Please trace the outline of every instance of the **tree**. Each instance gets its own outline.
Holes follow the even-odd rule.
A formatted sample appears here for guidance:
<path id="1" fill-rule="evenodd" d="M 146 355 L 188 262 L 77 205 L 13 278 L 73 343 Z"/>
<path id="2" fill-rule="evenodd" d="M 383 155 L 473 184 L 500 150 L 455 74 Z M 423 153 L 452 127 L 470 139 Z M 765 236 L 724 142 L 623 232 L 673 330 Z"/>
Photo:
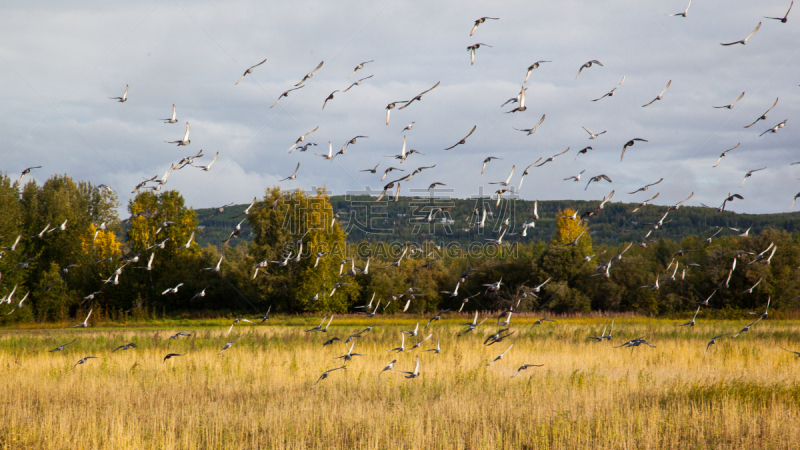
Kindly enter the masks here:
<path id="1" fill-rule="evenodd" d="M 550 242 L 550 246 L 564 246 L 572 243 L 578 238 L 578 246 L 584 254 L 590 253 L 592 249 L 592 241 L 586 223 L 579 218 L 572 218 L 577 212 L 571 208 L 567 208 L 557 213 L 557 227 L 554 235 Z"/>
<path id="2" fill-rule="evenodd" d="M 296 260 L 299 254 L 300 261 L 285 264 L 276 264 L 266 268 L 261 268 L 256 281 L 259 297 L 265 305 L 270 298 L 273 310 L 294 311 L 315 311 L 319 310 L 345 312 L 357 298 L 360 288 L 355 278 L 339 279 L 339 268 L 341 261 L 347 257 L 345 235 L 335 220 L 329 197 L 323 189 L 318 189 L 315 196 L 299 190 L 288 193 L 282 192 L 278 186 L 266 190 L 260 206 L 249 213 L 248 221 L 255 238 L 249 251 L 255 262 Z M 340 286 L 333 296 L 328 295 L 339 281 L 350 283 L 346 286 Z M 315 267 L 316 255 L 321 252 L 328 252 Z M 318 292 L 320 298 L 315 302 L 309 302 Z"/>

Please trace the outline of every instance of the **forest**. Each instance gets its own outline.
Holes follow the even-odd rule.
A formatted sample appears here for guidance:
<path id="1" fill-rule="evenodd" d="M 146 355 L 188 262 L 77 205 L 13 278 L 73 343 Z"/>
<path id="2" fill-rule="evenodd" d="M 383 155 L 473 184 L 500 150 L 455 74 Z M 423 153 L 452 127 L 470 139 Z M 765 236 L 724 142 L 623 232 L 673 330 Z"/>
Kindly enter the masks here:
<path id="1" fill-rule="evenodd" d="M 114 190 L 57 174 L 40 185 L 31 180 L 22 186 L 5 174 L 0 179 L 0 307 L 1 323 L 73 321 L 89 312 L 111 318 L 173 315 L 295 313 L 372 311 L 380 303 L 381 313 L 488 310 L 543 311 L 556 314 L 604 311 L 660 316 L 692 311 L 709 297 L 709 314 L 725 317 L 739 316 L 768 304 L 778 315 L 798 309 L 800 239 L 790 215 L 740 215 L 715 209 L 682 207 L 663 218 L 665 206 L 651 206 L 634 217 L 629 204 L 611 203 L 583 221 L 580 213 L 597 207 L 599 202 L 538 202 L 535 221 L 532 202 L 493 199 L 453 200 L 410 198 L 381 205 L 366 197 L 332 198 L 323 190 L 286 192 L 277 187 L 269 188 L 249 206 L 227 207 L 222 211 L 192 210 L 177 191 L 141 192 L 126 205 L 127 219 L 119 218 L 120 204 Z M 369 233 L 350 225 L 357 209 L 376 217 L 366 223 L 379 228 L 404 223 L 398 233 Z M 482 228 L 476 215 L 466 219 L 475 209 L 495 212 Z M 460 231 L 462 235 L 448 235 L 444 226 Z M 442 217 L 454 219 L 452 224 L 439 222 Z"/>

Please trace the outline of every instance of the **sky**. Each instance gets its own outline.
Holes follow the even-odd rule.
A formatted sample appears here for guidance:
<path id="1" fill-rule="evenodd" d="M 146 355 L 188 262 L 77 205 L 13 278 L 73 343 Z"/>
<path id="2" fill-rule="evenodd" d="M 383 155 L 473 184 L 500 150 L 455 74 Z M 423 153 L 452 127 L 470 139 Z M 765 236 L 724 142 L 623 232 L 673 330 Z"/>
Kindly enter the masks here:
<path id="1" fill-rule="evenodd" d="M 454 2 L 301 0 L 292 2 L 159 0 L 131 2 L 6 2 L 0 25 L 0 170 L 14 176 L 29 166 L 44 166 L 29 175 L 40 182 L 57 173 L 115 188 L 125 209 L 133 187 L 145 177 L 161 176 L 182 157 L 205 152 L 194 164 L 205 165 L 219 151 L 219 158 L 208 172 L 189 167 L 171 174 L 164 189 L 177 189 L 195 209 L 248 202 L 300 167 L 296 179 L 279 183 L 285 190 L 325 186 L 334 195 L 381 189 L 385 183 L 422 166 L 437 166 L 402 184 L 403 196 L 437 182 L 445 183 L 451 197 L 464 198 L 493 190 L 516 168 L 511 184 L 517 186 L 523 169 L 535 161 L 571 149 L 565 154 L 531 171 L 518 195 L 525 200 L 601 199 L 615 189 L 614 201 L 640 202 L 659 192 L 654 204 L 671 205 L 695 193 L 687 205 L 720 205 L 729 192 L 745 197 L 727 209 L 745 213 L 785 213 L 800 188 L 799 142 L 800 10 L 791 12 L 786 24 L 762 16 L 783 16 L 790 5 L 788 0 L 743 1 L 703 0 L 692 3 L 686 18 L 665 15 L 684 11 L 687 1 L 584 0 L 490 2 L 469 0 Z M 520 92 L 528 65 L 546 59 L 526 83 L 526 111 L 505 114 L 516 105 L 500 105 Z M 389 125 L 385 125 L 385 108 L 390 102 L 408 100 L 440 81 L 438 87 L 404 110 L 393 109 Z M 312 153 L 326 153 L 330 140 L 336 153 L 352 136 L 367 135 L 330 162 Z M 297 138 L 319 126 L 307 140 L 319 145 L 304 153 L 287 151 Z M 322 60 L 325 65 L 300 88 L 270 107 L 282 92 L 293 87 Z M 403 163 L 384 156 L 399 154 L 405 134 L 408 149 L 420 150 Z M 186 121 L 191 123 L 190 146 L 164 143 L 183 138 Z M 746 45 L 720 46 L 746 37 L 760 21 L 762 26 Z M 533 136 L 513 129 L 532 127 L 545 114 L 546 119 Z M 647 139 L 627 149 L 623 162 L 619 157 L 624 143 L 633 138 Z M 235 85 L 244 70 L 266 58 L 266 62 Z M 604 65 L 588 68 L 575 78 L 582 63 L 597 59 Z M 759 137 L 761 133 L 788 118 L 785 129 Z M 489 44 L 478 49 L 472 66 L 467 46 L 477 43 Z M 474 20 L 486 15 L 500 20 L 487 20 L 470 36 Z M 611 182 L 585 184 L 591 175 L 610 176 Z M 745 129 L 778 99 L 766 120 Z M 629 193 L 662 177 L 664 181 L 645 192 Z M 733 102 L 744 91 L 745 95 L 731 110 L 711 108 Z M 625 77 L 613 97 L 591 102 L 616 86 Z M 170 125 L 158 119 L 169 118 L 175 103 L 178 122 Z M 404 168 L 380 182 L 384 168 Z M 445 151 L 475 127 L 465 144 Z M 120 103 L 108 97 L 120 97 L 129 84 L 128 102 Z M 591 141 L 582 127 L 605 133 Z M 644 108 L 670 82 L 662 100 Z M 740 143 L 714 168 L 720 153 Z M 563 181 L 585 169 L 581 182 Z M 355 65 L 374 59 L 349 79 Z M 482 161 L 489 156 L 501 158 L 490 162 L 481 175 Z M 323 110 L 323 102 L 333 90 L 340 90 Z M 744 174 L 764 166 L 742 185 Z M 352 82 L 375 75 L 344 93 Z M 591 144 L 594 150 L 578 156 L 577 151 Z M 377 174 L 359 172 L 379 164 Z"/>

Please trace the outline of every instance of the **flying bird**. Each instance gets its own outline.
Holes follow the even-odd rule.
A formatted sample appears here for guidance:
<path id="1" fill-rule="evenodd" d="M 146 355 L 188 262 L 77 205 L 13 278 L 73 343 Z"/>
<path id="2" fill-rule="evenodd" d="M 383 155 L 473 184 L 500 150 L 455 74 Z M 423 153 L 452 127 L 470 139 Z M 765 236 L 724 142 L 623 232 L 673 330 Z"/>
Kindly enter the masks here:
<path id="1" fill-rule="evenodd" d="M 671 84 L 671 79 L 666 86 L 656 98 L 650 102 L 642 106 L 642 107 L 646 107 L 652 104 L 657 101 L 662 100 L 663 96 L 663 95 L 670 86 Z"/>
<path id="2" fill-rule="evenodd" d="M 329 94 L 329 95 L 325 100 L 323 104 L 322 109 L 324 110 L 325 107 L 328 101 L 334 99 L 334 94 L 337 92 L 339 92 L 339 90 L 334 90 L 334 91 Z"/>
<path id="3" fill-rule="evenodd" d="M 766 169 L 766 167 L 758 169 L 756 169 L 748 171 L 745 176 L 742 182 L 739 187 L 743 187 L 742 186 L 748 177 L 749 178 L 754 173 L 758 171 Z"/>
<path id="4" fill-rule="evenodd" d="M 745 92 L 741 92 L 743 93 L 736 99 L 731 103 L 727 105 L 721 106 L 713 106 L 713 108 L 714 108 L 721 109 L 719 108 L 733 109 L 734 106 L 738 101 L 742 99 L 745 94 Z"/>
<path id="5" fill-rule="evenodd" d="M 758 136 L 760 137 L 767 133 L 777 133 L 778 130 L 785 127 L 786 124 L 786 120 L 783 121 L 772 128 L 765 131 Z"/>
<path id="6" fill-rule="evenodd" d="M 282 98 L 286 97 L 288 98 L 289 93 L 295 90 L 301 89 L 302 88 L 306 86 L 304 85 L 300 85 L 302 86 L 292 88 L 286 91 L 279 95 L 279 96 L 275 101 L 270 107 L 270 109 L 274 107 L 280 100 Z"/>
<path id="7" fill-rule="evenodd" d="M 766 18 L 771 19 L 778 20 L 782 23 L 787 23 L 787 21 L 788 15 L 791 10 L 793 5 L 793 1 L 792 1 L 789 8 L 786 13 L 783 17 L 763 17 Z"/>
<path id="8" fill-rule="evenodd" d="M 409 379 L 419 377 L 420 375 L 419 371 L 420 365 L 420 360 L 419 356 L 417 356 L 415 368 L 413 372 L 401 371 L 401 373 L 407 374 L 405 378 Z"/>
<path id="9" fill-rule="evenodd" d="M 127 97 L 129 88 L 127 84 L 126 87 L 124 94 L 123 93 L 122 97 L 109 97 L 109 99 L 114 99 L 119 101 L 117 102 L 123 102 L 123 103 L 127 101 Z"/>
<path id="10" fill-rule="evenodd" d="M 214 162 L 216 161 L 219 155 L 219 152 L 216 152 L 215 156 L 209 164 L 205 166 L 193 166 L 200 169 L 204 171 L 209 171 Z"/>
<path id="11" fill-rule="evenodd" d="M 512 348 L 514 344 L 510 344 L 512 345 L 505 351 L 498 356 L 492 361 L 487 364 L 487 365 L 491 365 L 500 360 L 503 359 L 504 355 Z"/>
<path id="12" fill-rule="evenodd" d="M 361 82 L 365 80 L 373 77 L 375 75 L 370 75 L 370 76 L 362 78 L 357 81 L 353 83 L 347 88 L 342 92 L 346 92 L 355 86 L 360 86 Z"/>
<path id="13" fill-rule="evenodd" d="M 521 89 L 520 93 L 518 97 L 518 101 L 519 105 L 515 108 L 511 110 L 506 112 L 507 113 L 522 112 L 528 109 L 525 105 L 526 89 L 523 85 Z"/>
<path id="14" fill-rule="evenodd" d="M 179 146 L 184 146 L 188 145 L 192 142 L 189 138 L 190 130 L 190 126 L 189 122 L 186 122 L 186 129 L 185 134 L 182 140 L 174 141 L 164 141 L 167 143 L 175 143 Z"/>
<path id="15" fill-rule="evenodd" d="M 608 132 L 605 130 L 602 132 L 596 134 L 592 132 L 584 127 L 581 127 L 590 135 L 589 139 L 596 139 L 598 136 Z"/>
<path id="16" fill-rule="evenodd" d="M 527 135 L 531 135 L 535 133 L 539 125 L 541 125 L 545 119 L 545 115 L 543 113 L 543 115 L 536 125 L 534 127 L 527 129 L 520 129 L 514 128 L 515 130 L 522 131 L 527 133 Z"/>
<path id="17" fill-rule="evenodd" d="M 624 82 L 625 78 L 625 76 L 623 76 L 623 77 L 619 84 L 610 91 L 599 98 L 592 100 L 594 102 L 598 101 L 607 96 L 609 97 L 613 97 L 615 92 L 618 88 Z"/>
<path id="18" fill-rule="evenodd" d="M 722 44 L 720 45 L 727 46 L 738 44 L 746 45 L 749 38 L 753 36 L 760 28 L 761 24 L 761 22 L 759 22 L 755 29 L 745 38 L 742 40 L 737 41 L 728 43 L 720 43 Z"/>
<path id="19" fill-rule="evenodd" d="M 767 116 L 768 113 L 777 105 L 779 98 L 776 98 L 776 99 L 773 105 L 763 114 L 752 123 L 743 128 L 747 128 L 751 127 L 761 120 L 766 120 Z"/>
<path id="20" fill-rule="evenodd" d="M 471 37 L 475 32 L 480 24 L 484 23 L 487 20 L 499 20 L 499 18 L 489 17 L 481 17 L 481 18 L 474 21 L 474 25 L 470 33 Z"/>
<path id="21" fill-rule="evenodd" d="M 403 109 L 407 107 L 412 103 L 415 101 L 421 101 L 423 95 L 431 91 L 440 85 L 440 81 L 436 81 L 438 82 L 432 87 L 424 91 L 410 100 L 409 101 L 405 101 L 405 105 L 402 106 L 397 109 Z M 388 124 L 388 110 L 387 112 L 387 126 Z M 398 103 L 400 102 L 395 102 Z"/>
<path id="22" fill-rule="evenodd" d="M 98 357 L 94 356 L 88 356 L 79 360 L 73 367 L 73 369 L 79 365 L 86 363 L 89 359 L 98 359 Z"/>
<path id="23" fill-rule="evenodd" d="M 649 184 L 635 191 L 631 192 L 628 193 L 630 194 L 634 194 L 641 191 L 647 191 L 650 187 L 658 184 L 662 182 L 664 178 L 660 178 L 657 182 Z M 649 200 L 656 198 L 654 197 Z"/>
<path id="24" fill-rule="evenodd" d="M 591 177 L 585 188 L 585 190 L 587 190 L 589 185 L 593 182 L 599 182 L 603 180 L 607 180 L 610 184 L 612 181 L 607 175 L 603 174 L 597 176 Z"/>
<path id="25" fill-rule="evenodd" d="M 279 182 L 287 180 L 292 180 L 296 179 L 296 175 L 298 168 L 299 170 L 300 163 L 297 163 L 297 165 L 292 175 L 289 176 L 283 179 L 279 180 Z"/>
<path id="26" fill-rule="evenodd" d="M 689 0 L 689 3 L 686 8 L 682 13 L 671 14 L 667 14 L 667 16 L 674 16 L 687 17 L 688 10 L 691 5 L 692 1 L 693 0 Z"/>
<path id="27" fill-rule="evenodd" d="M 491 157 L 487 157 L 483 162 L 482 171 L 481 169 L 481 174 L 483 174 L 485 170 L 486 166 L 486 164 L 492 160 L 497 159 L 504 159 L 502 158 L 497 157 L 489 156 Z"/>
<path id="28" fill-rule="evenodd" d="M 461 140 L 455 144 L 450 147 L 443 149 L 445 150 L 449 150 L 454 148 L 459 145 L 465 144 L 466 143 L 466 139 L 472 134 L 473 134 L 477 127 L 477 125 L 475 125 L 469 133 Z"/>
<path id="29" fill-rule="evenodd" d="M 65 347 L 75 342 L 76 340 L 77 339 L 73 339 L 73 340 L 65 344 L 59 346 L 54 349 L 48 351 L 50 352 L 63 351 Z"/>
<path id="30" fill-rule="evenodd" d="M 623 147 L 621 157 L 621 162 L 624 157 L 625 152 L 627 148 L 634 145 L 635 141 L 650 142 L 646 140 L 639 138 L 634 138 L 625 143 Z"/>
<path id="31" fill-rule="evenodd" d="M 564 154 L 568 152 L 570 148 L 568 147 L 566 150 L 558 154 L 552 156 L 547 159 L 541 163 L 535 166 L 536 167 L 540 167 L 548 162 L 553 162 L 556 157 Z"/>
<path id="32" fill-rule="evenodd" d="M 581 176 L 585 171 L 586 170 L 582 170 L 577 176 L 571 176 L 567 178 L 563 179 L 566 181 L 567 180 L 573 180 L 576 182 L 580 181 L 581 177 Z"/>
<path id="33" fill-rule="evenodd" d="M 322 67 L 325 61 L 321 61 L 317 67 L 303 77 L 303 78 L 299 83 L 295 84 L 295 86 L 299 86 L 308 79 L 312 78 L 314 73 Z"/>
<path id="34" fill-rule="evenodd" d="M 177 123 L 176 112 L 176 107 L 174 103 L 172 106 L 173 111 L 172 113 L 172 117 L 170 118 L 164 119 L 160 119 L 162 120 L 166 123 Z"/>
<path id="35" fill-rule="evenodd" d="M 520 183 L 517 190 L 519 193 L 519 189 L 520 191 L 525 176 L 530 174 L 530 168 L 532 167 L 539 162 L 542 159 L 541 156 L 538 160 L 531 164 L 524 170 L 520 179 Z"/>
<path id="36" fill-rule="evenodd" d="M 234 85 L 238 85 L 244 78 L 247 74 L 251 74 L 254 68 L 259 66 L 263 64 L 268 60 L 264 58 L 264 60 L 248 68 L 243 74 L 240 78 Z"/>
<path id="37" fill-rule="evenodd" d="M 596 64 L 600 66 L 603 66 L 603 64 L 596 60 L 591 60 L 581 66 L 578 73 L 575 78 L 577 79 L 578 77 L 581 73 L 584 68 L 588 68 L 592 67 L 593 64 Z"/>
<path id="38" fill-rule="evenodd" d="M 528 80 L 533 70 L 537 69 L 540 65 L 540 63 L 547 62 L 551 62 L 553 61 L 548 61 L 540 60 L 528 67 L 525 79 L 523 83 L 523 84 L 527 83 Z"/>
<path id="39" fill-rule="evenodd" d="M 359 70 L 364 68 L 364 65 L 370 63 L 374 61 L 375 60 L 370 60 L 361 63 L 356 66 L 351 74 L 348 78 L 350 78 Z"/>
<path id="40" fill-rule="evenodd" d="M 76 325 L 75 325 L 70 328 L 86 328 L 90 325 L 88 325 L 88 321 L 92 313 L 93 309 L 90 309 L 90 310 L 86 318 L 83 323 Z"/>
<path id="41" fill-rule="evenodd" d="M 305 141 L 306 137 L 318 130 L 319 126 L 317 126 L 312 130 L 300 136 L 295 142 L 287 151 L 287 153 L 291 152 L 299 143 Z"/>
<path id="42" fill-rule="evenodd" d="M 332 369 L 330 369 L 322 374 L 316 382 L 312 387 L 312 389 L 316 387 L 320 381 L 324 380 L 325 379 L 329 377 L 330 372 L 341 369 L 345 369 L 346 368 L 343 364 L 343 366 Z"/>
<path id="43" fill-rule="evenodd" d="M 717 167 L 723 157 L 727 156 L 728 152 L 729 152 L 739 147 L 741 145 L 738 142 L 736 146 L 725 151 L 720 155 L 718 161 L 711 167 Z"/>

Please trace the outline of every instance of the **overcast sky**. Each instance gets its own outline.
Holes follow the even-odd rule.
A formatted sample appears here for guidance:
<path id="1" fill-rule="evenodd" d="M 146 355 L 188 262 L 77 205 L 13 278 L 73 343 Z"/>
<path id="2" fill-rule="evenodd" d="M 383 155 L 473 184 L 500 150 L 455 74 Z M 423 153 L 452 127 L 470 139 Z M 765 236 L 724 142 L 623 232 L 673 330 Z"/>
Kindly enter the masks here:
<path id="1" fill-rule="evenodd" d="M 206 156 L 194 162 L 206 165 L 217 151 L 221 154 L 209 173 L 189 167 L 172 174 L 165 188 L 176 189 L 196 208 L 248 202 L 300 166 L 297 179 L 280 183 L 286 189 L 326 186 L 334 194 L 382 187 L 381 172 L 390 165 L 407 170 L 437 164 L 402 186 L 404 195 L 438 180 L 454 190 L 453 196 L 463 198 L 497 188 L 487 182 L 505 180 L 514 164 L 513 186 L 527 165 L 570 148 L 570 152 L 531 172 L 519 193 L 523 199 L 600 199 L 615 188 L 615 201 L 642 201 L 660 191 L 656 204 L 673 204 L 696 192 L 689 205 L 719 205 L 729 191 L 746 197 L 731 208 L 739 213 L 785 212 L 800 189 L 799 142 L 800 10 L 792 12 L 786 25 L 762 16 L 784 16 L 789 0 L 758 1 L 698 0 L 691 5 L 687 18 L 664 15 L 684 11 L 688 0 L 663 1 L 609 0 L 541 2 L 422 1 L 159 1 L 125 2 L 5 2 L 0 22 L 0 170 L 15 175 L 28 166 L 43 165 L 32 174 L 39 181 L 59 172 L 117 189 L 124 208 L 133 187 L 144 177 L 161 176 L 174 161 L 203 149 Z M 527 111 L 507 115 L 499 105 L 519 92 L 528 66 L 538 60 L 552 60 L 534 71 L 527 84 Z M 392 111 L 390 125 L 385 125 L 385 106 L 392 101 L 407 100 L 440 81 L 440 86 L 406 109 Z M 312 154 L 326 152 L 329 140 L 336 151 L 352 136 L 368 135 L 331 162 Z M 405 132 L 409 149 L 421 150 L 401 164 L 383 156 L 400 153 L 404 127 L 414 120 L 414 129 Z M 286 153 L 297 137 L 320 126 L 308 139 L 320 145 L 305 153 Z M 326 63 L 313 77 L 270 110 L 277 96 L 298 82 L 321 61 Z M 321 104 L 330 93 L 370 74 L 375 76 L 328 102 L 324 112 Z M 182 148 L 165 142 L 182 139 L 186 121 L 191 122 L 191 144 Z M 746 37 L 761 20 L 762 26 L 746 45 L 720 46 Z M 547 117 L 534 136 L 512 129 L 532 127 L 544 113 Z M 235 86 L 244 69 L 266 58 L 267 62 Z M 746 130 L 777 98 L 781 99 L 767 119 Z M 614 183 L 594 183 L 584 190 L 589 176 L 607 174 Z M 648 139 L 628 149 L 623 162 L 619 158 L 624 143 L 631 138 Z M 478 48 L 474 66 L 465 47 L 479 42 L 494 46 Z M 486 15 L 501 19 L 484 23 L 469 37 L 474 20 Z M 587 69 L 575 80 L 580 65 L 595 58 L 604 64 Z M 663 177 L 665 181 L 644 193 L 626 194 Z M 475 124 L 476 132 L 452 151 L 442 150 L 463 138 Z M 730 103 L 744 91 L 746 96 L 731 110 L 711 108 Z M 742 145 L 712 168 L 720 153 L 738 143 Z M 758 135 L 786 119 L 788 124 L 776 134 Z M 157 119 L 169 117 L 176 103 L 178 124 L 166 124 Z M 766 168 L 738 188 L 747 170 Z M 641 106 L 656 97 L 671 79 L 663 99 L 645 108 Z M 585 169 L 581 184 L 562 180 Z M 626 76 L 614 96 L 591 102 L 616 86 Z M 480 167 L 487 156 L 504 158 L 490 163 L 482 176 Z M 128 102 L 119 103 L 107 98 L 121 96 L 128 83 Z M 605 134 L 592 141 L 581 127 Z M 349 80 L 354 66 L 374 59 Z M 358 171 L 379 164 L 377 176 Z M 589 144 L 595 149 L 578 157 L 576 152 Z"/>

